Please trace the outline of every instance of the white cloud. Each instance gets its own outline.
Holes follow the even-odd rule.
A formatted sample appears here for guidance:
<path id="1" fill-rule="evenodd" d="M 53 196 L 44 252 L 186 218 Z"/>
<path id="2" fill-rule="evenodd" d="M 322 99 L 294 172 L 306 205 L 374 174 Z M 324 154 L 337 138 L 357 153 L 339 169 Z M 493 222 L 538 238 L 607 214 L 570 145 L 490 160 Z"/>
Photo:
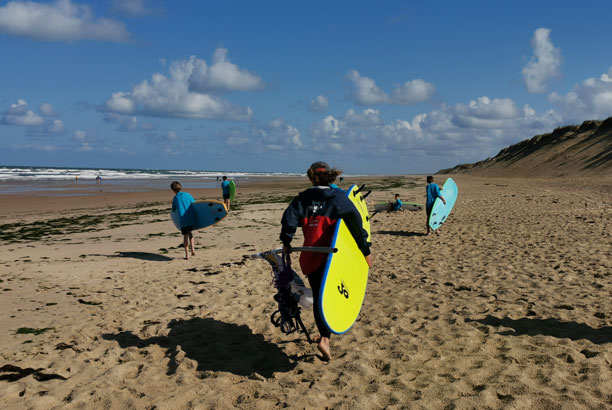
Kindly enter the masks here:
<path id="1" fill-rule="evenodd" d="M 224 49 L 218 49 L 216 53 L 215 62 L 209 69 L 204 61 L 193 56 L 186 60 L 171 63 L 169 77 L 158 73 L 154 74 L 150 80 L 145 80 L 133 87 L 131 92 L 116 92 L 105 102 L 103 110 L 112 113 L 124 115 L 139 115 L 165 117 L 209 119 L 244 121 L 250 120 L 252 113 L 251 107 L 242 107 L 234 105 L 225 99 L 211 93 L 202 92 L 203 88 L 217 92 L 240 90 L 251 90 L 262 84 L 260 80 L 254 81 L 250 74 L 231 67 L 231 63 L 226 64 Z M 192 88 L 194 82 L 199 83 L 201 87 L 197 90 Z M 224 66 L 228 71 L 223 71 Z"/>
<path id="2" fill-rule="evenodd" d="M 390 95 L 378 87 L 373 79 L 360 75 L 358 71 L 351 69 L 347 75 L 347 79 L 353 84 L 353 92 L 351 96 L 357 104 L 364 105 L 386 104 L 405 105 L 412 105 L 429 100 L 434 96 L 436 90 L 436 86 L 421 79 L 416 79 L 394 87 Z"/>
<path id="3" fill-rule="evenodd" d="M 125 14 L 132 17 L 136 17 L 148 15 L 157 13 L 159 11 L 157 9 L 150 7 L 147 1 L 143 0 L 113 0 L 112 5 L 113 9 L 117 11 Z"/>
<path id="4" fill-rule="evenodd" d="M 558 106 L 567 121 L 575 121 L 580 122 L 589 119 L 603 119 L 612 116 L 612 66 L 609 71 L 603 74 L 598 78 L 589 78 L 574 86 L 572 90 L 565 95 L 561 95 L 557 93 L 551 93 L 549 97 L 550 101 Z"/>
<path id="5" fill-rule="evenodd" d="M 369 108 L 365 109 L 360 113 L 351 108 L 344 114 L 343 119 L 346 123 L 353 125 L 360 125 L 364 126 L 369 125 L 376 125 L 381 123 L 382 121 L 379 115 L 379 110 Z"/>
<path id="6" fill-rule="evenodd" d="M 457 104 L 452 110 L 454 117 L 454 122 L 459 125 L 472 128 L 494 128 L 503 127 L 505 122 L 518 118 L 522 114 L 511 99 L 495 99 L 491 100 L 485 96 L 472 101 L 468 104 Z"/>
<path id="7" fill-rule="evenodd" d="M 76 130 L 73 134 L 71 139 L 77 143 L 76 151 L 88 151 L 92 150 L 91 144 L 99 140 L 98 139 L 95 131 Z"/>
<path id="8" fill-rule="evenodd" d="M 309 111 L 314 112 L 319 112 L 323 111 L 327 109 L 329 105 L 329 101 L 327 97 L 322 95 L 317 95 L 315 98 L 310 101 L 309 106 Z"/>
<path id="9" fill-rule="evenodd" d="M 87 133 L 84 131 L 80 130 L 76 130 L 73 135 L 73 139 L 77 141 L 85 141 L 87 138 Z"/>
<path id="10" fill-rule="evenodd" d="M 39 110 L 40 114 L 46 117 L 54 117 L 59 116 L 59 114 L 55 112 L 55 111 L 53 107 L 50 103 L 44 103 L 40 105 Z"/>
<path id="11" fill-rule="evenodd" d="M 419 103 L 431 99 L 435 93 L 436 87 L 432 84 L 420 79 L 414 79 L 416 80 L 409 81 L 395 88 L 392 93 L 391 97 L 391 101 L 396 104 L 403 104 L 410 105 Z"/>
<path id="12" fill-rule="evenodd" d="M 49 125 L 48 130 L 49 132 L 54 133 L 60 133 L 64 132 L 64 124 L 61 120 L 57 119 L 56 119 Z"/>
<path id="13" fill-rule="evenodd" d="M 357 126 L 352 127 L 342 118 L 338 119 L 331 115 L 328 115 L 322 120 L 314 124 L 310 128 L 310 132 L 312 140 L 312 149 L 315 151 L 324 152 L 328 151 L 339 152 L 345 149 L 352 150 L 359 146 L 355 142 L 355 136 L 364 131 Z"/>
<path id="14" fill-rule="evenodd" d="M 22 145 L 17 145 L 15 144 L 11 147 L 15 149 L 26 150 L 32 150 L 39 151 L 52 152 L 58 149 L 57 148 L 57 147 L 51 144 L 45 143 L 40 143 L 36 142 L 34 143 L 30 143 Z"/>
<path id="15" fill-rule="evenodd" d="M 0 10 L 0 31 L 10 35 L 33 38 L 38 40 L 53 41 L 62 41 L 95 40 L 117 42 L 125 42 L 130 40 L 130 35 L 122 22 L 104 18 L 96 18 L 88 5 L 73 4 L 70 0 L 57 0 L 51 3 L 42 3 L 30 1 L 20 1 L 16 0 L 6 3 Z"/>
<path id="16" fill-rule="evenodd" d="M 354 84 L 354 91 L 352 95 L 353 99 L 359 104 L 364 105 L 372 105 L 381 103 L 385 103 L 389 101 L 389 96 L 377 86 L 374 80 L 368 77 L 362 76 L 355 70 L 350 70 L 346 77 Z"/>
<path id="17" fill-rule="evenodd" d="M 260 77 L 243 69 L 241 69 L 227 59 L 228 50 L 224 48 L 218 48 L 214 53 L 212 61 L 212 65 L 208 66 L 205 60 L 198 59 L 194 56 L 190 57 L 189 61 L 182 62 L 181 64 L 190 65 L 190 75 L 188 80 L 191 90 L 201 93 L 216 93 L 230 91 L 254 91 L 263 88 L 263 82 Z"/>
<path id="18" fill-rule="evenodd" d="M 522 72 L 527 89 L 531 93 L 542 93 L 546 91 L 546 81 L 550 78 L 560 75 L 560 69 L 562 60 L 560 49 L 555 47 L 550 38 L 550 34 L 551 30 L 546 28 L 538 28 L 535 32 L 531 42 L 533 50 L 533 56 L 523 69 Z"/>
<path id="19" fill-rule="evenodd" d="M 527 105 L 520 108 L 510 99 L 498 98 L 491 99 L 485 96 L 472 101 L 452 106 L 445 106 L 429 112 L 417 114 L 410 119 L 400 118 L 385 124 L 380 118 L 379 112 L 369 109 L 359 114 L 361 119 L 366 118 L 377 119 L 372 121 L 356 121 L 357 112 L 350 110 L 343 116 L 338 119 L 330 115 L 310 127 L 311 146 L 318 151 L 340 151 L 354 154 L 367 152 L 371 157 L 392 155 L 395 159 L 404 151 L 417 151 L 431 155 L 445 155 L 452 161 L 454 157 L 460 162 L 468 156 L 482 159 L 505 146 L 540 133 L 549 131 L 560 124 L 561 117 L 552 110 L 541 114 L 536 113 L 534 109 Z"/>
<path id="20" fill-rule="evenodd" d="M 76 149 L 76 151 L 81 152 L 85 152 L 92 151 L 93 149 L 88 142 L 82 142 Z"/>
<path id="21" fill-rule="evenodd" d="M 74 148 L 75 151 L 80 152 L 87 152 L 93 150 L 91 143 L 95 142 L 97 139 L 95 132 L 89 132 L 81 130 L 76 130 L 72 136 L 72 140 L 76 142 L 76 146 Z"/>
<path id="22" fill-rule="evenodd" d="M 106 102 L 106 108 L 111 112 L 122 114 L 130 114 L 135 112 L 135 103 L 129 93 L 117 92 L 112 94 L 111 98 Z"/>
<path id="23" fill-rule="evenodd" d="M 141 131 L 150 131 L 155 129 L 155 125 L 148 123 L 143 123 L 141 124 L 136 116 L 124 115 L 114 113 L 110 112 L 105 113 L 104 122 L 119 124 L 117 130 L 122 132 Z"/>
<path id="24" fill-rule="evenodd" d="M 9 109 L 4 114 L 4 115 L 0 121 L 0 123 L 7 125 L 25 126 L 29 127 L 34 126 L 40 126 L 44 124 L 44 119 L 30 110 L 27 103 L 24 99 L 19 99 L 16 103 L 11 105 Z"/>
<path id="25" fill-rule="evenodd" d="M 257 154 L 269 152 L 282 153 L 298 150 L 303 147 L 302 136 L 299 130 L 281 118 L 277 118 L 267 123 L 252 123 L 246 133 L 242 130 L 234 128 L 222 134 L 218 133 L 216 136 L 223 139 L 226 144 L 234 148 Z"/>
<path id="26" fill-rule="evenodd" d="M 299 149 L 302 146 L 301 135 L 300 131 L 293 126 L 287 123 L 281 118 L 277 118 L 266 124 L 260 125 L 256 124 L 252 126 L 250 132 L 255 141 L 266 149 L 275 151 Z"/>

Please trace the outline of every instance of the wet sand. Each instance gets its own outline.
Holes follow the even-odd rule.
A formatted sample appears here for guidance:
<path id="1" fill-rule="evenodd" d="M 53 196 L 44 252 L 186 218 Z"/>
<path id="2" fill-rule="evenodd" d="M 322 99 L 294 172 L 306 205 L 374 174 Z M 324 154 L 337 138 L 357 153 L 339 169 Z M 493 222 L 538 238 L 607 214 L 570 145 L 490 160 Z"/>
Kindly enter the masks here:
<path id="1" fill-rule="evenodd" d="M 332 337 L 333 360 L 327 364 L 301 334 L 284 335 L 270 323 L 269 315 L 276 309 L 269 267 L 265 262 L 248 259 L 248 255 L 278 247 L 279 220 L 290 198 L 309 184 L 303 179 L 269 180 L 240 187 L 235 209 L 219 224 L 196 232 L 196 257 L 184 261 L 180 235 L 169 220 L 170 190 L 149 192 L 102 192 L 95 195 L 64 197 L 0 195 L 0 296 L 4 312 L 0 322 L 0 407 L 46 409 L 85 408 L 228 409 L 322 408 L 459 409 L 490 408 L 529 409 L 591 409 L 612 407 L 612 179 L 491 179 L 456 176 L 460 196 L 449 219 L 437 235 L 425 236 L 425 212 L 381 213 L 373 219 L 372 232 L 374 262 L 360 319 L 346 334 Z M 370 205 L 392 199 L 397 192 L 405 202 L 424 202 L 424 177 L 383 177 L 346 179 L 345 183 L 366 183 L 375 190 L 367 199 Z M 188 190 L 198 199 L 219 199 L 219 189 Z M 305 325 L 315 334 L 311 310 L 302 312 Z"/>

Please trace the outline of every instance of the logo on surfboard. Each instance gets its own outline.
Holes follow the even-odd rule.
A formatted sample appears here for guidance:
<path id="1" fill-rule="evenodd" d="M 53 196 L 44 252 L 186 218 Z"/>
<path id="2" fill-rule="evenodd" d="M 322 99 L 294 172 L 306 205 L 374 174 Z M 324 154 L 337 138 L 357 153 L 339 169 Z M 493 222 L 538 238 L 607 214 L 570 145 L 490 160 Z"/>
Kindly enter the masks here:
<path id="1" fill-rule="evenodd" d="M 347 300 L 349 298 L 349 294 L 348 289 L 346 289 L 344 284 L 345 283 L 341 282 L 341 286 L 338 286 L 337 288 L 340 294 L 344 296 Z"/>

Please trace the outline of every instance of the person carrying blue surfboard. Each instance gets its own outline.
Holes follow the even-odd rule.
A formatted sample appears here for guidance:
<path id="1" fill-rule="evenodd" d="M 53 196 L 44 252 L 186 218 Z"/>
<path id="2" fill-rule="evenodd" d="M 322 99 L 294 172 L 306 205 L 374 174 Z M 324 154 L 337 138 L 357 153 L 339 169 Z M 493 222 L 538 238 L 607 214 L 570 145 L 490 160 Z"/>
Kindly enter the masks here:
<path id="1" fill-rule="evenodd" d="M 192 231 L 193 231 L 194 220 L 195 216 L 191 204 L 196 201 L 191 194 L 182 191 L 182 185 L 177 181 L 171 182 L 171 188 L 175 195 L 172 204 L 172 211 L 178 211 L 180 219 L 181 231 L 183 235 L 185 252 L 185 259 L 189 260 L 189 248 L 191 248 L 191 255 L 195 257 L 195 242 Z"/>
<path id="2" fill-rule="evenodd" d="M 282 226 L 280 238 L 283 244 L 283 252 L 290 252 L 291 242 L 298 227 L 302 228 L 304 236 L 304 246 L 329 247 L 331 243 L 337 221 L 343 219 L 370 267 L 371 265 L 370 244 L 367 240 L 368 234 L 362 224 L 362 219 L 358 211 L 344 191 L 329 188 L 341 171 L 337 169 L 331 169 L 327 163 L 320 161 L 312 164 L 307 172 L 308 177 L 312 183 L 312 187 L 298 194 L 284 212 L 281 222 Z M 325 361 L 331 360 L 330 338 L 331 332 L 324 323 L 320 310 L 320 287 L 328 255 L 319 253 L 302 252 L 300 256 L 300 265 L 303 273 L 308 279 L 314 298 L 313 311 L 315 322 L 320 334 L 316 341 Z"/>
<path id="3" fill-rule="evenodd" d="M 442 196 L 440 192 L 441 191 L 438 185 L 434 181 L 433 176 L 427 176 L 427 181 L 426 192 L 427 196 L 426 209 L 426 214 L 427 218 L 426 222 L 427 228 L 427 234 L 429 234 L 431 229 L 429 225 L 429 221 L 435 200 L 439 197 L 445 205 L 446 201 Z"/>

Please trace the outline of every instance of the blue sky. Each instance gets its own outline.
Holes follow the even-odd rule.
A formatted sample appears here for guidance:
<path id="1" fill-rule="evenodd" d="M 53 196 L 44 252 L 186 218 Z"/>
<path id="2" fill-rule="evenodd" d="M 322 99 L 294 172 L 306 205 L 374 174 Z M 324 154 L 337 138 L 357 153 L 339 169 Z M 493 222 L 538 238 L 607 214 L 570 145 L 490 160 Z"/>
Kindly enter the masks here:
<path id="1" fill-rule="evenodd" d="M 0 165 L 24 165 L 303 172 L 310 163 L 321 158 L 349 173 L 393 174 L 426 173 L 495 155 L 502 148 L 559 126 L 612 116 L 612 29 L 608 17 L 612 12 L 612 3 L 605 1 L 423 1 L 347 2 L 227 1 L 223 2 L 143 0 L 78 1 L 72 0 L 38 1 L 0 1 Z"/>

